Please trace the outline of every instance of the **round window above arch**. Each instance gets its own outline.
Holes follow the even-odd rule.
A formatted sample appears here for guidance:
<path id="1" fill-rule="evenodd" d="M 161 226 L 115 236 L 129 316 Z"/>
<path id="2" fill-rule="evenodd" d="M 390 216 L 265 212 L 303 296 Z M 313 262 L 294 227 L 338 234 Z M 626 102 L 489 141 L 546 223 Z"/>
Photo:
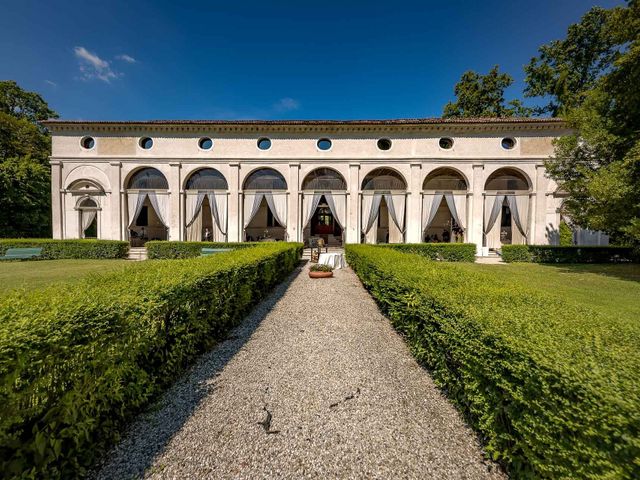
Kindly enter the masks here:
<path id="1" fill-rule="evenodd" d="M 198 145 L 201 150 L 209 150 L 213 147 L 213 143 L 214 144 L 212 139 L 208 137 L 199 138 Z"/>
<path id="2" fill-rule="evenodd" d="M 260 138 L 257 142 L 257 147 L 261 150 L 269 150 L 271 147 L 272 142 L 269 138 L 263 137 L 264 138 Z"/>
<path id="3" fill-rule="evenodd" d="M 317 146 L 319 150 L 325 151 L 330 150 L 332 146 L 332 142 L 330 139 L 326 138 L 322 138 L 317 141 Z"/>
<path id="4" fill-rule="evenodd" d="M 149 137 L 142 137 L 139 142 L 140 147 L 143 149 L 147 150 L 152 148 L 153 146 L 153 141 L 154 140 Z"/>
<path id="5" fill-rule="evenodd" d="M 87 136 L 82 138 L 80 143 L 81 143 L 82 148 L 87 149 L 87 150 L 92 149 L 95 145 L 95 140 L 93 137 Z"/>
<path id="6" fill-rule="evenodd" d="M 516 144 L 516 142 L 514 138 L 510 137 L 506 137 L 501 140 L 501 146 L 506 150 L 510 150 L 514 148 Z"/>
<path id="7" fill-rule="evenodd" d="M 449 149 L 453 148 L 454 142 L 452 138 L 448 137 L 444 137 L 439 139 L 439 147 L 445 150 L 449 150 Z"/>
<path id="8" fill-rule="evenodd" d="M 391 149 L 392 143 L 390 139 L 386 138 L 382 138 L 377 141 L 377 146 L 379 150 L 381 150 L 386 151 Z"/>

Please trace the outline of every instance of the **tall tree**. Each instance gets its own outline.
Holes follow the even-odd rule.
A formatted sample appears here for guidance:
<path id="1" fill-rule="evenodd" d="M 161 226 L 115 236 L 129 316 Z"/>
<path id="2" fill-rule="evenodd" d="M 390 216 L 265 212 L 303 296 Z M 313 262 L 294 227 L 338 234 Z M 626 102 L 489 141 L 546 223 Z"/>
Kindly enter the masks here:
<path id="1" fill-rule="evenodd" d="M 569 26 L 565 39 L 553 41 L 539 48 L 539 55 L 531 59 L 529 64 L 525 66 L 526 80 L 527 85 L 524 91 L 525 97 L 541 97 L 548 99 L 548 103 L 536 109 L 536 113 L 541 114 L 549 113 L 553 116 L 557 116 L 563 111 L 577 107 L 584 101 L 586 93 L 593 88 L 598 80 L 611 66 L 621 53 L 619 33 L 613 26 L 624 9 L 616 8 L 607 10 L 599 7 L 594 7 L 584 15 L 579 23 Z"/>
<path id="2" fill-rule="evenodd" d="M 499 72 L 499 66 L 495 65 L 485 76 L 473 71 L 468 71 L 463 74 L 459 82 L 455 85 L 454 92 L 457 98 L 455 102 L 448 102 L 444 109 L 443 117 L 447 118 L 456 117 L 499 117 L 526 116 L 530 114 L 531 110 L 523 106 L 519 100 L 505 101 L 504 92 L 513 82 L 513 78 L 508 74 Z"/>
<path id="3" fill-rule="evenodd" d="M 618 43 L 611 48 L 618 52 L 610 58 L 610 63 L 601 67 L 601 73 L 581 94 L 575 104 L 561 104 L 565 118 L 574 133 L 561 138 L 556 142 L 555 157 L 546 162 L 548 172 L 569 194 L 566 205 L 569 214 L 579 225 L 608 232 L 618 242 L 640 245 L 640 88 L 640 6 L 637 1 L 630 1 L 627 8 L 615 8 L 615 14 L 606 13 L 606 24 L 602 27 Z"/>
<path id="4" fill-rule="evenodd" d="M 51 143 L 49 134 L 39 121 L 58 116 L 37 93 L 25 91 L 12 81 L 0 81 L 0 237 L 50 236 L 50 168 L 47 161 Z"/>

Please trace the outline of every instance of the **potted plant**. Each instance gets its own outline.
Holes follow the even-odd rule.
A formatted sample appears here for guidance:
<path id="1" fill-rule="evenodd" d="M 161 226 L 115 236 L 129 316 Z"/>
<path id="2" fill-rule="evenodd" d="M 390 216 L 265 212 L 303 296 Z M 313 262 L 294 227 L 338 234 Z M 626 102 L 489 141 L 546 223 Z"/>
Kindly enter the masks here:
<path id="1" fill-rule="evenodd" d="M 333 269 L 331 266 L 322 264 L 315 264 L 310 267 L 309 274 L 309 278 L 328 278 L 333 276 Z"/>

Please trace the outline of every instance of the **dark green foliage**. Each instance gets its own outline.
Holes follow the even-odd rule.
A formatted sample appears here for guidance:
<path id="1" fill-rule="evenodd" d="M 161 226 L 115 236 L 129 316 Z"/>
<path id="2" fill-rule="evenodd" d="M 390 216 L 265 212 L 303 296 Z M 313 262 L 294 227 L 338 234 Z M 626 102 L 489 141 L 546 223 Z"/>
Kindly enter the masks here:
<path id="1" fill-rule="evenodd" d="M 195 242 L 173 241 L 148 241 L 145 245 L 147 249 L 149 259 L 175 259 L 194 258 L 200 256 L 203 248 L 227 248 L 238 249 L 251 247 L 261 244 L 258 242 Z"/>
<path id="2" fill-rule="evenodd" d="M 205 258 L 134 263 L 120 272 L 90 276 L 83 289 L 54 286 L 27 293 L 19 292 L 0 297 L 0 473 L 5 478 L 71 478 L 84 475 L 88 467 L 116 440 L 121 426 L 165 388 L 202 352 L 212 347 L 229 329 L 238 324 L 251 308 L 298 265 L 302 244 L 276 243 Z"/>
<path id="3" fill-rule="evenodd" d="M 124 241 L 106 240 L 64 240 L 42 239 L 0 239 L 0 255 L 4 255 L 5 251 L 9 248 L 17 248 L 38 247 L 43 248 L 41 256 L 33 259 L 34 260 L 71 259 L 106 259 L 127 258 L 128 254 L 129 246 L 128 242 Z"/>
<path id="4" fill-rule="evenodd" d="M 632 247 L 600 246 L 562 246 L 540 245 L 504 245 L 502 248 L 502 260 L 508 263 L 517 262 L 552 263 L 608 263 L 629 262 L 638 261 L 638 254 Z"/>
<path id="5" fill-rule="evenodd" d="M 419 244 L 396 244 L 378 245 L 378 247 L 389 248 L 407 253 L 412 253 L 420 255 L 433 260 L 440 260 L 454 262 L 475 262 L 476 245 L 468 243 L 421 243 Z"/>
<path id="6" fill-rule="evenodd" d="M 454 91 L 457 98 L 455 102 L 450 102 L 444 107 L 443 118 L 460 117 L 505 117 L 530 115 L 531 109 L 524 107 L 518 99 L 505 103 L 504 92 L 513 82 L 513 78 L 508 74 L 499 72 L 499 66 L 495 65 L 485 76 L 473 71 L 468 71 L 463 74 L 460 80 L 455 86 Z"/>
<path id="7" fill-rule="evenodd" d="M 310 267 L 310 271 L 321 272 L 331 272 L 333 271 L 333 267 L 323 264 L 315 264 Z"/>
<path id="8" fill-rule="evenodd" d="M 559 228 L 559 242 L 560 246 L 573 246 L 573 233 L 571 229 L 565 221 L 561 221 Z"/>
<path id="9" fill-rule="evenodd" d="M 422 257 L 361 245 L 347 245 L 347 260 L 398 331 L 403 334 L 417 360 L 429 368 L 436 382 L 465 414 L 469 422 L 481 435 L 487 454 L 506 465 L 513 478 L 639 478 L 640 471 L 640 388 L 636 377 L 640 367 L 640 327 L 634 318 L 604 317 L 596 310 L 565 297 L 534 290 L 528 284 L 508 277 L 501 268 L 472 270 L 466 265 L 430 261 Z"/>
<path id="10" fill-rule="evenodd" d="M 11 158 L 0 161 L 0 237 L 51 237 L 50 216 L 51 209 L 50 180 L 50 169 L 39 160 L 27 157 Z"/>

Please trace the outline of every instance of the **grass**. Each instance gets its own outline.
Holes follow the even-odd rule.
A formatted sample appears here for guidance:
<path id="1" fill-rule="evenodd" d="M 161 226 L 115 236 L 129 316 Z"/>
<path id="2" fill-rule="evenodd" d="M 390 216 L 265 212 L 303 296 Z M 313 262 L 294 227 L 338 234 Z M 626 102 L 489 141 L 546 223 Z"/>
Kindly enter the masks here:
<path id="1" fill-rule="evenodd" d="M 607 317 L 614 318 L 640 319 L 640 264 L 602 264 L 550 265 L 522 263 L 518 264 L 497 265 L 457 264 L 461 267 L 474 271 L 492 272 L 500 271 L 504 280 L 512 278 L 514 282 L 530 286 L 534 290 L 539 290 L 557 297 L 576 301 L 597 310 Z"/>
<path id="2" fill-rule="evenodd" d="M 132 262 L 125 260 L 104 260 L 88 259 L 86 260 L 52 260 L 12 262 L 0 262 L 0 295 L 19 288 L 33 289 L 61 282 L 75 282 L 92 273 L 99 273 L 119 269 Z"/>

